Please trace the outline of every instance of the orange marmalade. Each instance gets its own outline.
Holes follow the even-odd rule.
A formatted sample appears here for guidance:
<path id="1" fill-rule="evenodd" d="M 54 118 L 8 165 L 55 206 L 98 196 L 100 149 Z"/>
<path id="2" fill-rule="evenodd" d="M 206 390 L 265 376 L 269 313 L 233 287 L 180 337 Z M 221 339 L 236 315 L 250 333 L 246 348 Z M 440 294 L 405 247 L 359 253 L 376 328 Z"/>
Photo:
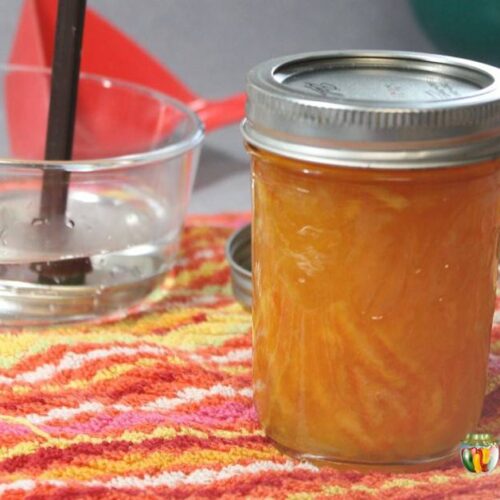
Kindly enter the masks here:
<path id="1" fill-rule="evenodd" d="M 270 438 L 290 452 L 348 462 L 393 464 L 430 459 L 448 454 L 478 422 L 485 390 L 490 331 L 494 305 L 497 259 L 500 164 L 492 162 L 461 168 L 414 171 L 356 171 L 344 168 L 328 168 L 271 155 L 253 148 L 254 216 L 253 228 L 254 320 L 254 370 L 255 402 L 262 425 Z"/>
<path id="2" fill-rule="evenodd" d="M 241 128 L 252 159 L 253 199 L 252 245 L 254 380 L 255 404 L 264 431 L 282 451 L 298 457 L 348 467 L 401 471 L 429 468 L 453 456 L 466 434 L 476 432 L 484 398 L 497 273 L 500 207 L 500 70 L 474 61 L 419 53 L 343 51 L 306 54 L 275 59 L 259 65 L 248 74 L 247 116 Z"/>

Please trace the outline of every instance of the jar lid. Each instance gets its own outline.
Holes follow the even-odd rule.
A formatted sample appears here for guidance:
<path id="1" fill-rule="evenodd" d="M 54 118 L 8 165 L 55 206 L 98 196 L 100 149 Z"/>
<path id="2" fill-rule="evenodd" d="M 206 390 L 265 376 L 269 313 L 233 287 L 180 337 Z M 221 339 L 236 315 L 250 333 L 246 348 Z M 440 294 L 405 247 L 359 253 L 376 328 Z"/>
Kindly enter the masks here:
<path id="1" fill-rule="evenodd" d="M 231 281 L 233 294 L 240 304 L 249 309 L 252 307 L 252 280 L 251 257 L 251 224 L 248 224 L 234 232 L 229 239 L 226 245 L 225 253 L 230 266 L 231 274 Z"/>
<path id="2" fill-rule="evenodd" d="M 492 66 L 454 57 L 411 52 L 373 51 L 336 51 L 300 54 L 271 60 L 258 65 L 249 72 L 247 84 L 247 116 L 242 125 L 243 134 L 250 144 L 287 157 L 327 164 L 383 168 L 424 168 L 453 165 L 490 159 L 500 155 L 500 70 Z"/>

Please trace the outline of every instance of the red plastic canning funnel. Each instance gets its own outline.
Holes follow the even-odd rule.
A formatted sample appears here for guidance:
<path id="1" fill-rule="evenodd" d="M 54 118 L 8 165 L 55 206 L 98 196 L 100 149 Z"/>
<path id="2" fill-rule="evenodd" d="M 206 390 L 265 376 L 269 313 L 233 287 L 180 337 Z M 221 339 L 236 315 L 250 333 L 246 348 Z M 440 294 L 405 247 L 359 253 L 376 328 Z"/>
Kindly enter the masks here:
<path id="1" fill-rule="evenodd" d="M 196 95 L 180 80 L 131 39 L 91 9 L 87 10 L 84 34 L 85 45 L 81 66 L 82 71 L 130 81 L 158 90 L 181 101 L 197 112 L 207 131 L 213 130 L 239 121 L 244 117 L 245 94 L 241 93 L 221 100 L 212 100 Z M 54 40 L 54 29 L 58 3 L 54 0 L 25 0 L 10 59 L 10 63 L 50 67 Z M 47 87 L 47 101 L 50 95 Z"/>

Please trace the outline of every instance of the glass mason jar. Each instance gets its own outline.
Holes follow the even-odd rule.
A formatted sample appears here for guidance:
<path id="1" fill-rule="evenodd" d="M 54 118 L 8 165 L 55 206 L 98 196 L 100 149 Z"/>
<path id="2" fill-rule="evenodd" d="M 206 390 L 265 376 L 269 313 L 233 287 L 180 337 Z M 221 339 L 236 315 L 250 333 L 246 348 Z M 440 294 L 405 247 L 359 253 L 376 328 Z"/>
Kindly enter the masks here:
<path id="1" fill-rule="evenodd" d="M 242 128 L 253 163 L 253 320 L 255 404 L 266 434 L 281 449 L 294 456 L 358 468 L 413 470 L 431 467 L 457 453 L 457 445 L 477 426 L 483 403 L 496 284 L 500 188 L 500 72 L 494 68 L 462 59 L 402 52 L 329 52 L 281 58 L 259 65 L 249 73 L 247 118 Z"/>

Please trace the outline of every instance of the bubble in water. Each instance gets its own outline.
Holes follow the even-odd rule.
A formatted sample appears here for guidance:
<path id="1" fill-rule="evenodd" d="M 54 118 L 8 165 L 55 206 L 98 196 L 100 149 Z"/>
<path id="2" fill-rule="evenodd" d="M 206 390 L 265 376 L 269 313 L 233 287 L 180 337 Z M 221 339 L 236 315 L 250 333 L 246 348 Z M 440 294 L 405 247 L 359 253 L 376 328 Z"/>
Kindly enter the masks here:
<path id="1" fill-rule="evenodd" d="M 122 272 L 124 274 L 126 273 L 126 269 L 124 266 L 118 265 L 114 265 L 110 270 L 110 276 L 113 277 L 119 276 Z"/>
<path id="2" fill-rule="evenodd" d="M 49 219 L 45 218 L 37 217 L 32 220 L 31 225 L 36 227 L 38 226 L 47 225 L 49 221 L 47 220 Z"/>
<path id="3" fill-rule="evenodd" d="M 65 222 L 66 227 L 73 229 L 75 226 L 75 222 L 71 218 L 67 218 Z"/>
<path id="4" fill-rule="evenodd" d="M 125 222 L 126 220 L 127 225 L 131 226 L 136 225 L 139 223 L 139 218 L 137 214 L 135 213 L 129 213 L 125 218 Z"/>

